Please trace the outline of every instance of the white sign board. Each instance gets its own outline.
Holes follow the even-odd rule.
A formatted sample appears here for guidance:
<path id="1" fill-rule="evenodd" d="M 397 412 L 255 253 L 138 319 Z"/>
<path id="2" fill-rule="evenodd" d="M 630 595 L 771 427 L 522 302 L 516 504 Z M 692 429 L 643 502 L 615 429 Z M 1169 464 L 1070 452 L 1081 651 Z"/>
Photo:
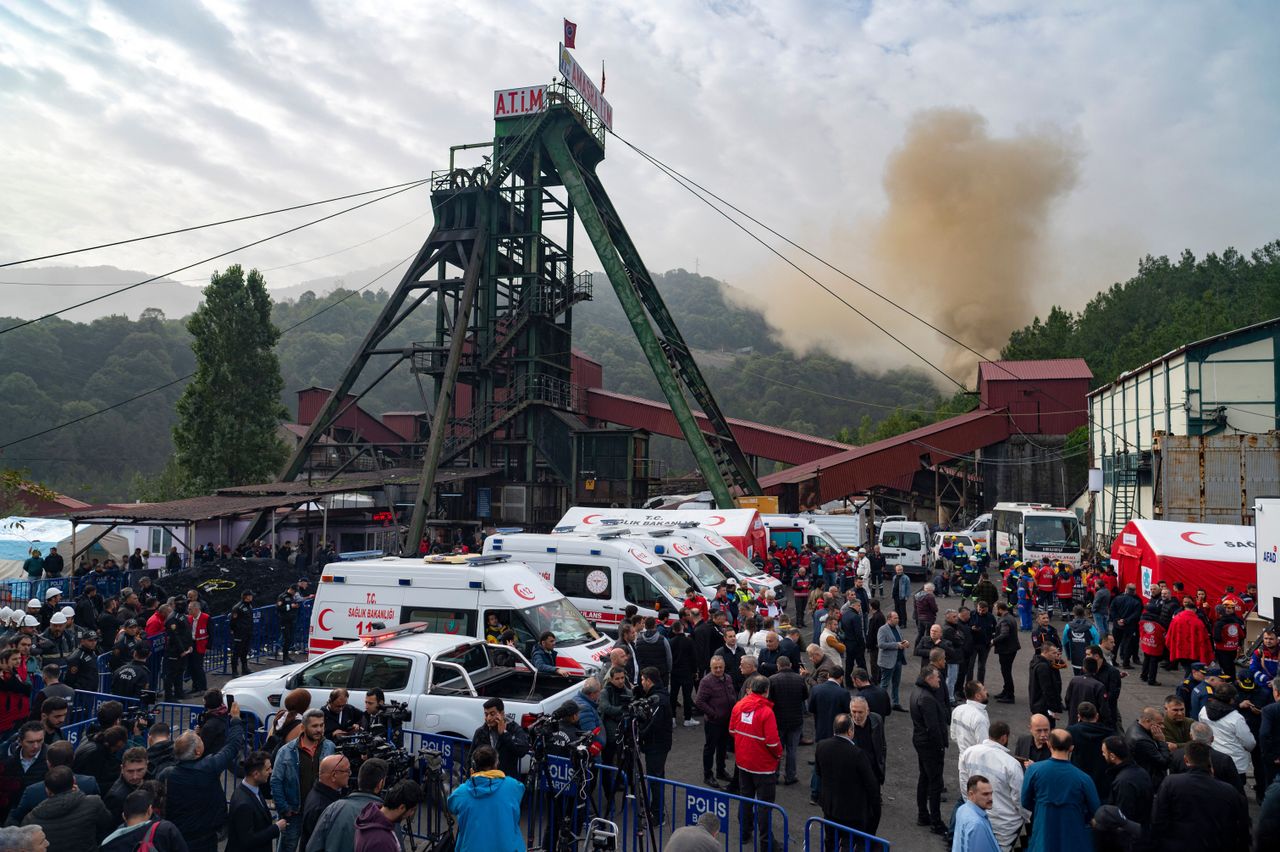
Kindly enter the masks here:
<path id="1" fill-rule="evenodd" d="M 1280 498 L 1255 498 L 1256 563 L 1258 592 L 1257 600 L 1259 614 L 1267 618 L 1275 618 L 1280 612 L 1276 612 L 1276 603 L 1280 595 Z"/>
<path id="2" fill-rule="evenodd" d="M 612 130 L 612 108 L 592 81 L 562 43 L 559 48 L 559 72 L 585 100 L 587 104 L 608 129 Z"/>
<path id="3" fill-rule="evenodd" d="M 547 109 L 547 87 L 543 85 L 499 90 L 494 91 L 494 118 L 508 118 L 539 113 Z"/>

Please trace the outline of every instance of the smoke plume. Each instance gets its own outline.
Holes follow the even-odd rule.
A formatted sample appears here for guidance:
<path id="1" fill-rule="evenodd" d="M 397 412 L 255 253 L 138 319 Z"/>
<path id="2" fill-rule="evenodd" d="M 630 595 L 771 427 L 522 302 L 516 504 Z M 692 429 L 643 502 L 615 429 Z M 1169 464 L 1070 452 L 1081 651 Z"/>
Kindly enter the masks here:
<path id="1" fill-rule="evenodd" d="M 888 206 L 877 220 L 832 235 L 824 255 L 877 291 L 906 306 L 989 358 L 997 355 L 1013 330 L 1029 322 L 1039 309 L 1038 284 L 1049 244 L 1049 219 L 1054 203 L 1075 185 L 1080 154 L 1075 144 L 1061 133 L 1044 131 L 993 139 L 983 118 L 973 111 L 948 109 L 919 112 L 911 122 L 901 146 L 888 157 L 883 180 Z M 804 351 L 818 347 L 866 366 L 927 368 L 902 348 L 790 269 L 771 277 L 766 314 L 783 344 Z M 817 269 L 804 263 L 814 275 L 963 383 L 971 383 L 977 357 L 827 270 Z M 747 299 L 759 306 L 760 287 L 746 281 Z M 787 280 L 785 299 L 776 288 L 779 280 Z"/>

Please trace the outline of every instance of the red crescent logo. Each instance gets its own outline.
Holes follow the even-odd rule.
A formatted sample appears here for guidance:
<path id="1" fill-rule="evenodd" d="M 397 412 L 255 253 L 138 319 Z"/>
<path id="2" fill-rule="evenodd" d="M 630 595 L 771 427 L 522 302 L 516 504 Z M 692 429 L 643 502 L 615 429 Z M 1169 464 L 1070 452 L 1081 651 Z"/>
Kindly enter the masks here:
<path id="1" fill-rule="evenodd" d="M 320 612 L 317 618 L 317 624 L 321 632 L 327 632 L 329 629 L 324 620 L 326 615 L 332 613 L 334 610 L 326 608 Z"/>
<path id="2" fill-rule="evenodd" d="M 535 593 L 526 586 L 522 584 L 517 584 L 512 587 L 515 594 L 526 600 L 533 600 L 535 597 Z"/>
<path id="3" fill-rule="evenodd" d="M 708 519 L 707 526 L 716 526 L 725 523 L 725 517 L 717 515 L 713 515 Z"/>
<path id="4" fill-rule="evenodd" d="M 581 520 L 581 524 L 592 524 L 597 521 L 593 520 L 602 516 L 598 513 L 594 513 L 583 517 Z"/>
<path id="5" fill-rule="evenodd" d="M 1197 535 L 1203 535 L 1204 533 L 1200 531 L 1189 531 L 1181 534 L 1180 538 L 1190 544 L 1207 547 L 1212 545 L 1196 541 L 1191 537 Z"/>

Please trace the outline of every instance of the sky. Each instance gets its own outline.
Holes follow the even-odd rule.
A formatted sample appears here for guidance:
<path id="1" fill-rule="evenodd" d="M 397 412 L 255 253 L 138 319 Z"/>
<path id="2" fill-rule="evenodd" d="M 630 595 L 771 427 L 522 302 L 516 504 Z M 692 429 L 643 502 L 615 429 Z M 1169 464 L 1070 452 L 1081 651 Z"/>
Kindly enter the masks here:
<path id="1" fill-rule="evenodd" d="M 992 318 L 997 325 L 1023 322 L 1057 302 L 1078 309 L 1093 293 L 1133 274 L 1142 256 L 1254 248 L 1279 237 L 1272 216 L 1278 185 L 1280 5 L 1268 2 L 781 2 L 495 2 L 480 0 L 230 2 L 182 0 L 14 0 L 0 5 L 0 262 L 409 181 L 446 166 L 449 145 L 491 138 L 492 90 L 551 79 L 565 15 L 578 23 L 576 58 L 598 80 L 603 61 L 616 132 L 866 282 L 903 295 L 924 316 L 936 305 L 981 317 L 988 292 L 957 300 L 945 270 L 968 262 L 962 251 L 914 271 L 910 252 L 877 250 L 874 236 L 902 221 L 894 194 L 910 164 L 935 160 L 913 134 L 932 115 L 948 115 L 995 146 L 980 157 L 936 158 L 942 165 L 984 163 L 953 192 L 980 192 L 1007 179 L 999 151 L 1050 138 L 1070 163 L 1015 219 L 1034 222 L 1015 236 L 1020 266 L 1004 285 L 1025 291 L 1018 309 Z M 799 347 L 811 320 L 818 345 L 872 358 L 886 347 L 864 320 L 708 210 L 617 140 L 610 138 L 600 173 L 650 269 L 693 268 L 740 289 L 742 302 L 790 304 L 776 332 Z M 267 269 L 273 287 L 392 264 L 414 252 L 431 227 L 427 192 L 421 188 L 173 277 L 194 285 L 231 261 Z M 163 273 L 339 208 L 332 206 L 49 261 Z M 856 307 L 875 303 L 874 297 L 808 260 L 801 264 Z M 881 318 L 900 335 L 935 336 L 888 308 Z M 15 315 L 33 295 L 11 288 L 0 291 Z M 962 197 L 949 199 L 969 222 L 986 216 Z M 934 197 L 915 188 L 911 204 L 929 209 Z M 67 303 L 98 290 L 67 286 Z M 929 229 L 907 228 L 913 239 L 932 241 Z M 600 268 L 589 249 L 576 265 Z M 23 279 L 12 269 L 0 269 L 0 281 Z M 1005 236 L 983 234 L 999 252 Z"/>

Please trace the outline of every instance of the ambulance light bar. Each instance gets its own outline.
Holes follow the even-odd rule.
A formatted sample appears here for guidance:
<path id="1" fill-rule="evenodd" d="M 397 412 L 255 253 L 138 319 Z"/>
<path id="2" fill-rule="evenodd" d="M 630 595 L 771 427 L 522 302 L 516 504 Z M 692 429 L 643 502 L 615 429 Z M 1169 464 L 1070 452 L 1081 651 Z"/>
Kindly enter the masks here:
<path id="1" fill-rule="evenodd" d="M 365 646 L 375 646 L 380 643 L 403 636 L 414 634 L 419 634 L 431 632 L 431 626 L 424 622 L 409 622 L 390 629 L 386 629 L 384 622 L 373 622 L 368 626 L 373 628 L 372 632 L 360 634 L 359 638 Z"/>
<path id="2" fill-rule="evenodd" d="M 424 558 L 424 563 L 431 565 L 486 565 L 500 563 L 510 559 L 510 554 L 466 554 L 464 555 L 429 555 Z"/>

